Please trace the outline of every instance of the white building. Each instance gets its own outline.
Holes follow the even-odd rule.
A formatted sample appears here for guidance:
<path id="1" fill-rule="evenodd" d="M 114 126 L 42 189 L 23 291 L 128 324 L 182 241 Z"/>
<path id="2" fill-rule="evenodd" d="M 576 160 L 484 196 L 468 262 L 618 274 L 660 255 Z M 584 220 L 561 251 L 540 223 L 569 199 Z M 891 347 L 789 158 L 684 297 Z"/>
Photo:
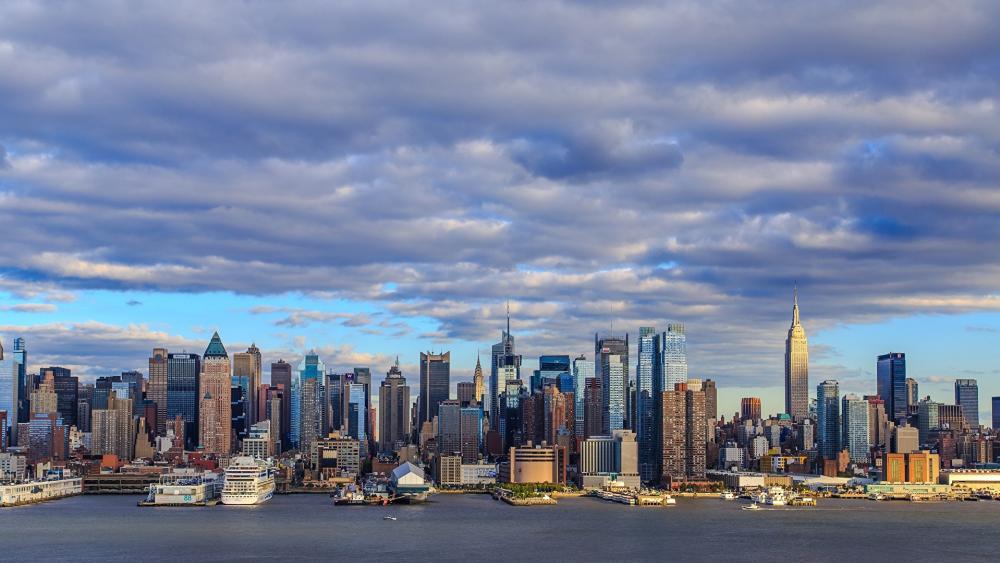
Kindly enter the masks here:
<path id="1" fill-rule="evenodd" d="M 495 484 L 497 480 L 497 468 L 495 464 L 479 463 L 481 464 L 461 464 L 461 485 L 484 485 Z"/>
<path id="2" fill-rule="evenodd" d="M 752 459 L 759 459 L 767 454 L 770 446 L 769 441 L 762 435 L 757 435 L 751 442 L 750 450 Z"/>
<path id="3" fill-rule="evenodd" d="M 22 480 L 26 477 L 27 459 L 25 455 L 18 455 L 11 452 L 2 452 L 0 455 L 0 480 L 9 482 Z"/>

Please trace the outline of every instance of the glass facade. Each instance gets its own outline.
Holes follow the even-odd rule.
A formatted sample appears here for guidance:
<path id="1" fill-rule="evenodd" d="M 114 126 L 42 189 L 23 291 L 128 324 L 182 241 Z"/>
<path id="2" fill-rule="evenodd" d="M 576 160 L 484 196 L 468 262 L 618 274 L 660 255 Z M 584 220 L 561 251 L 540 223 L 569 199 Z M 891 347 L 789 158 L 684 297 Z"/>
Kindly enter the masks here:
<path id="1" fill-rule="evenodd" d="M 688 383 L 688 368 L 686 350 L 686 334 L 684 325 L 680 323 L 671 323 L 663 334 L 663 390 L 673 390 L 676 383 Z"/>
<path id="2" fill-rule="evenodd" d="M 168 357 L 167 382 L 167 405 L 166 414 L 168 426 L 179 414 L 185 422 L 185 435 L 188 444 L 197 443 L 198 437 L 199 403 L 198 396 L 201 359 L 199 355 L 183 353 L 169 353 Z M 95 390 L 95 408 L 102 408 L 97 406 L 97 391 Z M 106 409 L 106 394 L 104 405 Z"/>
<path id="3" fill-rule="evenodd" d="M 864 463 L 869 461 L 870 448 L 868 418 L 869 409 L 868 402 L 853 394 L 844 395 L 842 403 L 842 412 L 843 426 L 842 430 L 843 446 L 848 450 L 851 460 L 858 463 Z"/>
<path id="4" fill-rule="evenodd" d="M 894 421 L 899 421 L 907 416 L 907 396 L 905 354 L 901 353 L 890 353 L 879 356 L 877 366 L 877 393 L 885 402 L 887 415 Z"/>
<path id="5" fill-rule="evenodd" d="M 817 388 L 817 437 L 819 453 L 825 458 L 834 459 L 840 450 L 840 414 L 839 385 L 836 381 L 828 380 L 819 384 Z"/>
<path id="6" fill-rule="evenodd" d="M 595 377 L 595 365 L 593 361 L 586 360 L 586 356 L 581 356 L 573 360 L 574 397 L 575 407 L 575 432 L 578 437 L 584 437 L 584 404 L 586 384 L 586 379 Z"/>
<path id="7" fill-rule="evenodd" d="M 979 411 L 978 388 L 977 380 L 973 379 L 957 379 L 955 382 L 955 404 L 961 406 L 964 419 L 966 423 L 969 427 L 974 429 L 979 427 Z"/>

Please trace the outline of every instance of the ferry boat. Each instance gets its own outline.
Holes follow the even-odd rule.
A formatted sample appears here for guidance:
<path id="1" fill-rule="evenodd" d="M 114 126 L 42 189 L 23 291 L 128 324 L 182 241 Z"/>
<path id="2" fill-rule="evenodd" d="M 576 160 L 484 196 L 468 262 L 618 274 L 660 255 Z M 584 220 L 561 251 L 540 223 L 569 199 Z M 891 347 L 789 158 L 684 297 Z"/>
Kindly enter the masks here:
<path id="1" fill-rule="evenodd" d="M 773 506 L 785 506 L 787 503 L 787 498 L 783 489 L 779 487 L 773 487 L 767 497 L 766 504 Z"/>
<path id="2" fill-rule="evenodd" d="M 266 463 L 250 456 L 240 456 L 232 459 L 225 473 L 225 481 L 221 496 L 221 503 L 229 505 L 254 505 L 262 503 L 270 499 L 273 495 L 275 488 L 275 479 Z"/>
<path id="3" fill-rule="evenodd" d="M 146 500 L 138 503 L 142 506 L 206 506 L 212 504 L 218 500 L 223 489 L 223 479 L 214 472 L 202 472 L 192 468 L 178 468 L 168 473 L 161 475 L 158 483 L 150 485 Z"/>

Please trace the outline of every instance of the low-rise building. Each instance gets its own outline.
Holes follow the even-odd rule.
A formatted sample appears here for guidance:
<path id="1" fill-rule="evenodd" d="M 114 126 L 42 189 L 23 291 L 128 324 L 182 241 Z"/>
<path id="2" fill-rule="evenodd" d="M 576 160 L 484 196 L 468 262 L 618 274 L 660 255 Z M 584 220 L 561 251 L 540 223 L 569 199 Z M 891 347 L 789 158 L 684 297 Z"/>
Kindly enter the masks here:
<path id="1" fill-rule="evenodd" d="M 497 468 L 495 464 L 481 463 L 475 464 L 461 464 L 461 485 L 488 485 L 497 483 Z"/>
<path id="2" fill-rule="evenodd" d="M 567 471 L 566 449 L 559 446 L 550 446 L 544 445 L 532 446 L 530 442 L 527 447 L 510 447 L 509 452 L 507 482 L 516 483 L 546 483 L 565 484 Z"/>

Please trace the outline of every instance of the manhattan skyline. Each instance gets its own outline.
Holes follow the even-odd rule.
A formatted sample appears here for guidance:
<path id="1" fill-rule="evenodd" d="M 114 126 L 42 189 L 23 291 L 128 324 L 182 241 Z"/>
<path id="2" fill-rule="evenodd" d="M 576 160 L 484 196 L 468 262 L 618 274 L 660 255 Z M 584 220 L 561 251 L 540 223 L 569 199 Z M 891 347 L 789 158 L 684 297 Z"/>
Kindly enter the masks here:
<path id="1" fill-rule="evenodd" d="M 960 1 L 952 12 L 895 3 L 794 6 L 765 2 L 753 7 L 634 3 L 613 6 L 545 2 L 517 8 L 454 6 L 449 18 L 379 2 L 358 6 L 177 3 L 131 10 L 26 2 L 0 5 L 0 220 L 7 226 L 0 264 L 0 339 L 26 338 L 30 372 L 41 366 L 64 365 L 85 380 L 145 367 L 154 347 L 200 354 L 217 330 L 231 352 L 259 345 L 265 372 L 279 357 L 296 365 L 311 350 L 339 372 L 363 365 L 383 375 L 397 358 L 410 385 L 419 380 L 419 353 L 451 351 L 452 383 L 471 380 L 478 352 L 485 358 L 505 327 L 507 299 L 523 371 L 534 370 L 540 354 L 592 355 L 593 332 L 629 334 L 634 359 L 640 327 L 684 323 L 690 376 L 719 382 L 719 415 L 731 416 L 743 396 L 762 397 L 765 413 L 784 411 L 784 348 L 794 283 L 809 339 L 809 395 L 824 380 L 838 380 L 841 393 L 874 393 L 876 356 L 902 351 L 923 395 L 950 402 L 955 379 L 978 379 L 982 420 L 988 420 L 988 397 L 1000 394 L 995 350 L 1000 329 L 997 163 L 997 5 Z"/>

